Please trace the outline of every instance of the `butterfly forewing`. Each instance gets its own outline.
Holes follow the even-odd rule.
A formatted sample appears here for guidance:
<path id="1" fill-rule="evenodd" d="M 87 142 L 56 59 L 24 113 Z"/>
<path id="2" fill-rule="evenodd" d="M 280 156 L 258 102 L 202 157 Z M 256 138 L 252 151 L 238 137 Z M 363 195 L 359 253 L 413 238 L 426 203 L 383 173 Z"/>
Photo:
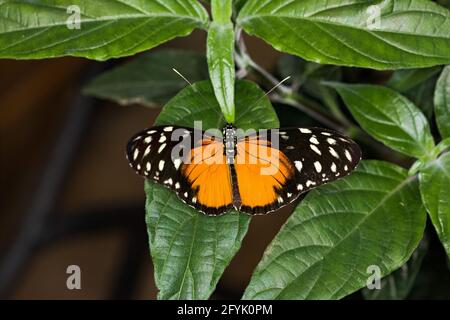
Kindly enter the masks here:
<path id="1" fill-rule="evenodd" d="M 175 191 L 181 200 L 196 209 L 210 215 L 216 215 L 224 213 L 232 208 L 232 198 L 229 169 L 223 157 L 223 146 L 221 138 L 209 135 L 200 130 L 175 126 L 155 126 L 141 132 L 130 139 L 127 148 L 127 157 L 132 168 L 139 174 L 151 180 Z"/>
<path id="2" fill-rule="evenodd" d="M 265 178 L 257 164 L 252 171 L 246 168 L 253 165 L 236 164 L 236 168 L 242 205 L 240 210 L 251 214 L 264 214 L 275 210 L 295 200 L 300 194 L 325 183 L 333 181 L 350 173 L 356 166 L 361 158 L 361 152 L 357 144 L 350 139 L 336 132 L 320 128 L 290 128 L 269 130 L 263 134 L 248 136 L 240 139 L 237 144 L 238 160 L 244 151 L 252 158 L 256 158 L 261 162 L 260 167 L 269 162 L 276 170 L 268 173 Z M 273 156 L 268 157 L 266 149 L 272 149 Z M 260 149 L 250 148 L 257 143 Z"/>

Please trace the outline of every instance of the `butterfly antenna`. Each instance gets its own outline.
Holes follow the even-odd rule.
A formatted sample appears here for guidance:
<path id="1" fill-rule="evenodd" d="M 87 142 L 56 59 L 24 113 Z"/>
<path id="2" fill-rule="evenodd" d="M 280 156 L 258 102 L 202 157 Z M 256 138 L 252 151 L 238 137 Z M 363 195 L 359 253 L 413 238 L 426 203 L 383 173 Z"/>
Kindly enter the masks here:
<path id="1" fill-rule="evenodd" d="M 192 87 L 195 91 L 199 93 L 199 94 L 207 105 L 209 105 L 209 103 L 207 99 L 203 94 L 203 93 L 199 91 L 194 88 L 192 83 L 184 76 L 177 70 L 174 68 L 171 69 L 178 75 Z M 217 113 L 222 117 L 223 117 L 223 114 L 214 109 L 213 110 Z"/>
<path id="2" fill-rule="evenodd" d="M 191 86 L 193 85 L 187 78 L 182 75 L 179 71 L 174 68 L 172 68 L 173 71 L 184 80 Z"/>
<path id="3" fill-rule="evenodd" d="M 266 96 L 273 92 L 276 89 L 283 84 L 283 83 L 291 78 L 291 76 L 288 76 L 282 80 L 277 84 L 274 86 L 268 91 L 259 99 L 261 99 Z M 258 99 L 257 102 L 259 101 Z"/>
<path id="4" fill-rule="evenodd" d="M 267 96 L 275 90 L 280 86 L 286 81 L 290 79 L 291 77 L 292 76 L 287 76 L 287 77 L 283 79 L 278 83 L 274 86 L 262 96 L 251 105 L 251 106 L 247 108 L 245 112 L 244 112 L 240 115 L 241 117 L 244 115 L 254 106 L 262 99 Z"/>

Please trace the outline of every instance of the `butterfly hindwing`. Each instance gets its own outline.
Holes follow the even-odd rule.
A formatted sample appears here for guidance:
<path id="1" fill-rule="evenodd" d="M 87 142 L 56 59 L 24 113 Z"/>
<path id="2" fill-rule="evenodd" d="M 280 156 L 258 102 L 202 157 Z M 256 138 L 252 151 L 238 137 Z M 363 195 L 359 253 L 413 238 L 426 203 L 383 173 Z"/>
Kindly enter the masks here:
<path id="1" fill-rule="evenodd" d="M 184 202 L 198 210 L 211 215 L 216 215 L 224 213 L 232 208 L 232 198 L 229 169 L 223 158 L 223 144 L 220 138 L 205 135 L 203 131 L 177 126 L 155 126 L 142 131 L 130 139 L 127 148 L 127 157 L 133 169 L 139 174 L 176 192 L 179 198 Z"/>
<path id="2" fill-rule="evenodd" d="M 361 157 L 361 152 L 357 144 L 348 138 L 336 132 L 320 128 L 289 128 L 268 130 L 263 134 L 247 136 L 239 140 L 237 144 L 238 151 L 236 169 L 240 194 L 241 206 L 240 210 L 252 214 L 264 214 L 275 210 L 295 200 L 300 194 L 325 183 L 333 181 L 350 173 L 357 165 Z M 260 164 L 238 164 L 244 153 L 257 160 Z M 264 174 L 259 170 L 264 167 L 264 163 L 273 169 Z M 260 149 L 252 148 L 257 144 Z"/>

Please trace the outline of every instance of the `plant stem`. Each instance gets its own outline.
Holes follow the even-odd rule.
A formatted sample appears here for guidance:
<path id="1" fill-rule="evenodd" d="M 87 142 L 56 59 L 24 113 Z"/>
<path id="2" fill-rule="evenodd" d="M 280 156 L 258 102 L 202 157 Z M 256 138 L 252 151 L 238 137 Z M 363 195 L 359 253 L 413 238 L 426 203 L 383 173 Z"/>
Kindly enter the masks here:
<path id="1" fill-rule="evenodd" d="M 218 23 L 222 24 L 226 24 L 231 22 L 232 8 L 232 0 L 212 0 L 211 3 L 211 8 L 213 20 Z"/>

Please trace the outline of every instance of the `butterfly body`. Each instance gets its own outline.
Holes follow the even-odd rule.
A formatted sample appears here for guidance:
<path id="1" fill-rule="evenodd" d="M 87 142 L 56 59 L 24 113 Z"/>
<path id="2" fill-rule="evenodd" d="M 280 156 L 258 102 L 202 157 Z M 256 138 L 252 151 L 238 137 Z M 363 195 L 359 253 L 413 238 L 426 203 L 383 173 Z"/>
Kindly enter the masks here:
<path id="1" fill-rule="evenodd" d="M 174 126 L 155 126 L 140 132 L 131 139 L 127 147 L 127 156 L 132 168 L 139 174 L 173 190 L 183 202 L 208 215 L 220 215 L 232 209 L 251 214 L 267 214 L 294 201 L 300 194 L 325 183 L 335 180 L 348 174 L 355 168 L 361 157 L 361 152 L 356 143 L 334 131 L 320 128 L 297 128 L 273 129 L 256 132 L 241 132 L 233 125 L 227 124 L 220 133 L 214 134 L 197 129 Z"/>

